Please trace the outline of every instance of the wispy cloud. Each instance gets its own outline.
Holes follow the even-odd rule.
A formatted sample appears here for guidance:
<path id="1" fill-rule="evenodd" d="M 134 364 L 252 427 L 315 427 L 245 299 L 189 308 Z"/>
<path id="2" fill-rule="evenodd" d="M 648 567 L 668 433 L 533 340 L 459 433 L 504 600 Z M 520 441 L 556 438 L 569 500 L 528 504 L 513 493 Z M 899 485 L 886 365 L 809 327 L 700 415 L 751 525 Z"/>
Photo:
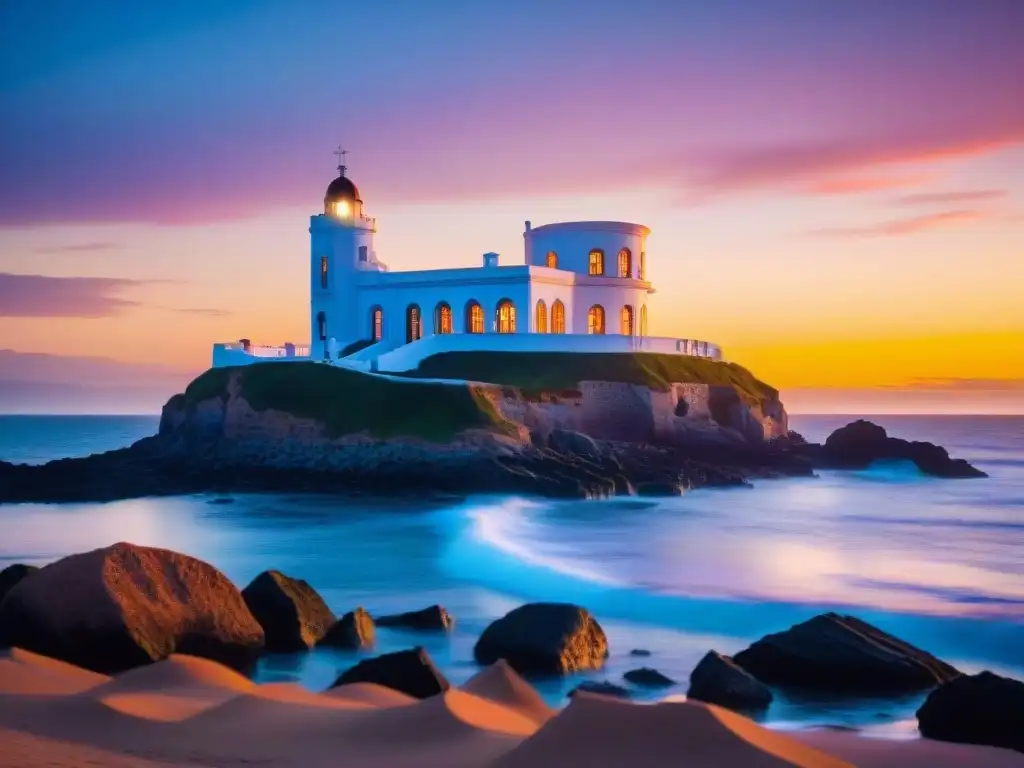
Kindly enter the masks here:
<path id="1" fill-rule="evenodd" d="M 943 204 L 950 205 L 991 201 L 1005 198 L 1009 193 L 1004 189 L 979 189 L 977 190 L 967 190 L 911 194 L 900 197 L 894 202 L 898 204 L 911 206 L 918 205 Z"/>
<path id="2" fill-rule="evenodd" d="M 986 214 L 976 210 L 952 210 L 932 214 L 889 220 L 861 226 L 821 228 L 809 231 L 811 235 L 825 237 L 856 238 L 865 237 L 888 237 L 905 236 L 936 229 L 966 224 L 986 218 Z"/>
<path id="3" fill-rule="evenodd" d="M 906 382 L 889 385 L 883 385 L 878 388 L 885 389 L 904 390 L 915 391 L 924 390 L 950 392 L 1024 392 L 1024 379 L 1014 378 L 1001 379 L 985 378 L 915 378 Z"/>
<path id="4" fill-rule="evenodd" d="M 34 249 L 34 253 L 45 255 L 51 255 L 69 253 L 91 253 L 111 251 L 120 248 L 118 244 L 111 242 L 99 242 L 87 242 L 45 247 L 41 247 Z"/>
<path id="5" fill-rule="evenodd" d="M 176 307 L 160 306 L 155 308 L 167 311 L 182 314 L 187 314 L 214 317 L 220 317 L 234 314 L 227 310 L 215 308 L 204 308 L 184 307 L 180 308 Z"/>
<path id="6" fill-rule="evenodd" d="M 98 318 L 116 315 L 127 309 L 139 306 L 139 302 L 123 298 L 121 294 L 125 291 L 141 285 L 142 281 L 120 278 L 74 277 L 56 277 L 32 274 L 0 273 L 0 317 L 63 317 Z"/>
<path id="7" fill-rule="evenodd" d="M 811 182 L 806 189 L 808 193 L 815 195 L 837 195 L 858 194 L 904 188 L 916 186 L 926 182 L 933 177 L 929 174 L 905 174 L 903 175 L 878 175 L 874 176 L 864 175 L 839 176 L 820 179 Z"/>

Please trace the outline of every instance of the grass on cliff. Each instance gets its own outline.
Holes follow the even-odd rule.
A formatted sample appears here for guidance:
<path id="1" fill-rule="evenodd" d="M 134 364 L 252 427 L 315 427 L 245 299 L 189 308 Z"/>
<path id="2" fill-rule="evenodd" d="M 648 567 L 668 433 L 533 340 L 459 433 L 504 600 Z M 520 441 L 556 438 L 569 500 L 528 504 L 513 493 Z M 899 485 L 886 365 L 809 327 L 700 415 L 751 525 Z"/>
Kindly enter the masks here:
<path id="1" fill-rule="evenodd" d="M 256 411 L 273 410 L 322 421 L 331 437 L 365 432 L 379 439 L 400 436 L 416 437 L 435 442 L 446 442 L 465 429 L 478 428 L 507 433 L 513 428 L 497 412 L 490 401 L 471 388 L 415 381 L 397 381 L 318 363 L 267 363 L 231 368 L 211 369 L 198 377 L 186 389 L 185 396 L 190 403 L 225 395 L 229 378 L 234 372 L 240 375 L 240 393 Z"/>
<path id="2" fill-rule="evenodd" d="M 434 355 L 423 360 L 417 369 L 406 374 L 413 377 L 457 378 L 517 387 L 527 393 L 544 391 L 578 389 L 580 381 L 606 381 L 643 385 L 655 390 L 667 391 L 672 382 L 706 384 L 714 386 L 732 386 L 746 402 L 758 404 L 778 399 L 778 391 L 758 379 L 748 370 L 734 363 L 720 362 L 698 357 L 649 353 L 602 353 L 452 352 Z"/>

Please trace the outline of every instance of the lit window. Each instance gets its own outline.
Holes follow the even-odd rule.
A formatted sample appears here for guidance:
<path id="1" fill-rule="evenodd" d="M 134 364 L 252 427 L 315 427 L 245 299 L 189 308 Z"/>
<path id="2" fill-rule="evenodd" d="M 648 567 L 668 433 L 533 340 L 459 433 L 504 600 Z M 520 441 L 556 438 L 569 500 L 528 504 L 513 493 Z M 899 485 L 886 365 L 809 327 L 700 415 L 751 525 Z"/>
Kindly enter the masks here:
<path id="1" fill-rule="evenodd" d="M 589 255 L 589 275 L 594 276 L 604 275 L 604 252 L 599 249 L 593 249 Z"/>
<path id="2" fill-rule="evenodd" d="M 638 276 L 638 280 L 646 280 L 646 266 L 645 251 L 642 250 L 640 253 Z"/>
<path id="3" fill-rule="evenodd" d="M 633 315 L 633 308 L 628 305 L 624 305 L 620 312 L 620 320 L 621 334 L 629 336 L 633 336 L 634 332 Z"/>
<path id="4" fill-rule="evenodd" d="M 358 252 L 358 260 L 361 262 L 368 262 L 368 247 L 364 245 L 359 247 Z"/>
<path id="5" fill-rule="evenodd" d="M 630 250 L 627 247 L 620 250 L 618 257 L 618 276 L 625 278 L 631 277 L 632 269 L 632 259 Z"/>
<path id="6" fill-rule="evenodd" d="M 318 336 L 321 341 L 325 341 L 327 337 L 326 316 L 324 312 L 318 312 L 317 318 Z"/>
<path id="7" fill-rule="evenodd" d="M 467 305 L 466 310 L 466 329 L 467 333 L 480 334 L 484 333 L 484 314 L 482 306 L 476 301 L 471 300 Z"/>
<path id="8" fill-rule="evenodd" d="M 351 206 L 348 200 L 342 199 L 335 202 L 334 211 L 335 209 L 335 215 L 340 218 L 347 218 L 349 215 L 351 210 Z"/>
<path id="9" fill-rule="evenodd" d="M 420 309 L 418 305 L 412 304 L 407 309 L 407 343 L 422 338 L 421 320 Z"/>
<path id="10" fill-rule="evenodd" d="M 640 311 L 640 334 L 643 338 L 647 336 L 647 309 L 646 305 L 642 305 Z"/>
<path id="11" fill-rule="evenodd" d="M 322 256 L 320 262 L 320 277 L 321 287 L 325 290 L 328 286 L 328 256 Z"/>
<path id="12" fill-rule="evenodd" d="M 383 313 L 381 307 L 376 307 L 372 312 L 372 337 L 374 341 L 380 341 L 383 336 Z"/>
<path id="13" fill-rule="evenodd" d="M 496 312 L 497 328 L 498 333 L 508 334 L 516 332 L 516 316 L 515 307 L 511 300 L 504 299 L 498 303 Z"/>
<path id="14" fill-rule="evenodd" d="M 594 305 L 588 311 L 588 334 L 605 334 L 605 313 L 604 308 L 600 305 Z"/>
<path id="15" fill-rule="evenodd" d="M 545 302 L 539 299 L 536 305 L 535 332 L 540 333 L 547 333 L 547 308 Z"/>
<path id="16" fill-rule="evenodd" d="M 452 311 L 450 306 L 444 302 L 440 302 L 435 310 L 435 333 L 440 334 L 450 334 L 453 332 Z"/>
<path id="17" fill-rule="evenodd" d="M 565 311 L 564 305 L 560 300 L 556 300 L 552 306 L 551 332 L 555 334 L 566 334 Z"/>
<path id="18" fill-rule="evenodd" d="M 546 267 L 558 269 L 558 258 L 556 252 L 552 251 L 549 251 L 546 256 Z"/>

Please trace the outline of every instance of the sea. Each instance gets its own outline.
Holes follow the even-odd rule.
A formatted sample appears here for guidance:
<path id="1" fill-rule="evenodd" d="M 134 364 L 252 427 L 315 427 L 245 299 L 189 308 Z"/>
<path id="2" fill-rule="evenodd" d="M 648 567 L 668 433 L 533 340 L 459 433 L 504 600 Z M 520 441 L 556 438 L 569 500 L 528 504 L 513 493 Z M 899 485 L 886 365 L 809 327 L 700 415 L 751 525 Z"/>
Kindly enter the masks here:
<path id="1" fill-rule="evenodd" d="M 146 498 L 104 503 L 0 505 L 0 568 L 15 562 L 45 564 L 66 555 L 124 541 L 173 549 L 205 559 L 243 587 L 262 570 L 275 569 L 310 582 L 338 615 L 360 606 L 377 615 L 442 603 L 457 620 L 450 636 L 378 629 L 376 653 L 423 645 L 454 685 L 474 675 L 473 644 L 488 623 L 525 601 L 571 601 L 590 609 L 608 634 L 611 654 L 602 671 L 536 684 L 550 704 L 565 705 L 567 692 L 586 679 L 623 684 L 623 672 L 651 665 L 678 683 L 669 689 L 632 691 L 640 702 L 685 695 L 690 670 L 709 649 L 734 654 L 756 639 L 828 610 L 859 616 L 971 673 L 984 669 L 1024 679 L 1024 417 L 932 416 L 870 417 L 895 436 L 938 443 L 990 473 L 988 479 L 944 480 L 923 476 L 911 463 L 882 463 L 860 472 L 819 472 L 817 477 L 758 481 L 750 488 L 700 489 L 676 498 L 557 501 L 501 496 L 398 501 L 287 494 Z M 0 460 L 34 463 L 119 448 L 156 431 L 156 416 L 0 416 Z M 923 698 L 837 700 L 780 695 L 760 719 L 775 728 L 844 727 L 883 737 L 913 738 L 914 712 Z M 294 681 L 321 691 L 363 654 L 316 649 L 311 653 L 268 655 L 255 673 L 260 681 Z M 853 417 L 795 415 L 790 425 L 811 440 L 820 440 Z M 651 652 L 649 658 L 630 655 L 633 648 Z"/>

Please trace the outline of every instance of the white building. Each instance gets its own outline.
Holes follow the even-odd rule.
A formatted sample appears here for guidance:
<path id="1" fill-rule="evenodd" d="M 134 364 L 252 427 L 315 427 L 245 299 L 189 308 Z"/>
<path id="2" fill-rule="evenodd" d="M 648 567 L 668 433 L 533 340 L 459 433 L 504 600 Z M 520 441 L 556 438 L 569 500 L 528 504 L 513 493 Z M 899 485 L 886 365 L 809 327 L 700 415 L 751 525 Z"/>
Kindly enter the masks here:
<path id="1" fill-rule="evenodd" d="M 310 217 L 310 344 L 305 348 L 287 344 L 282 347 L 256 347 L 248 341 L 214 345 L 213 366 L 244 364 L 257 361 L 311 359 L 385 371 L 409 370 L 428 355 L 446 351 L 643 351 L 721 357 L 719 347 L 700 340 L 649 338 L 647 297 L 655 291 L 647 278 L 646 238 L 650 229 L 640 224 L 605 221 L 555 223 L 533 228 L 528 220 L 524 229 L 524 263 L 501 265 L 498 253 L 484 253 L 480 265 L 463 268 L 390 272 L 373 247 L 377 221 L 366 215 L 360 194 L 341 163 L 324 196 L 324 211 Z M 365 347 L 351 354 L 352 345 Z"/>

